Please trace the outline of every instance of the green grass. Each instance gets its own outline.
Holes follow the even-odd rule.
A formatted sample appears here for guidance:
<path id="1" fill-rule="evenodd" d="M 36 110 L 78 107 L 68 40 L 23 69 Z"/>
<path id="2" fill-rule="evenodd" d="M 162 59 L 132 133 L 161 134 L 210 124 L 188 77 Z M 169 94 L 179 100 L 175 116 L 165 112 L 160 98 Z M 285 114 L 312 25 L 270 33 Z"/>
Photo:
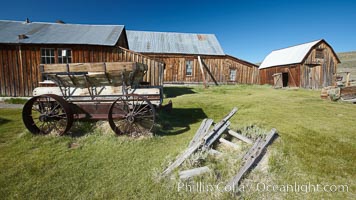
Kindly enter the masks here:
<path id="1" fill-rule="evenodd" d="M 182 151 L 184 150 L 204 118 L 209 117 L 217 121 L 224 117 L 235 105 L 239 110 L 231 120 L 232 128 L 244 130 L 252 125 L 264 130 L 278 129 L 280 137 L 269 147 L 267 164 L 268 170 L 255 169 L 246 178 L 244 183 L 261 181 L 276 184 L 308 184 L 340 184 L 349 186 L 349 192 L 328 193 L 322 192 L 304 194 L 302 193 L 244 192 L 239 196 L 247 199 L 264 198 L 269 199 L 273 198 L 292 199 L 297 198 L 316 199 L 355 199 L 356 187 L 356 144 L 355 129 L 356 105 L 321 100 L 319 91 L 303 90 L 275 90 L 265 86 L 222 86 L 205 89 L 201 87 L 165 88 L 166 102 L 171 99 L 174 108 L 171 114 L 161 113 L 160 118 L 160 128 L 157 132 L 158 136 L 150 138 L 136 139 L 115 136 L 104 128 L 96 128 L 90 124 L 82 123 L 76 125 L 75 136 L 34 136 L 27 132 L 21 122 L 21 109 L 0 109 L 0 196 L 5 199 L 193 199 L 202 199 L 231 198 L 229 193 L 219 194 L 206 192 L 201 193 L 177 192 L 177 178 L 158 179 L 159 172 Z M 239 168 L 241 152 L 231 152 L 222 148 L 228 157 L 217 159 L 204 155 L 205 159 L 198 165 L 207 165 L 216 170 L 204 177 L 196 180 L 214 184 L 228 180 Z M 183 168 L 188 168 L 195 165 L 193 157 L 189 163 L 184 164 Z M 245 151 L 249 146 L 242 146 Z"/>
<path id="2" fill-rule="evenodd" d="M 27 99 L 17 98 L 12 98 L 8 99 L 5 99 L 4 102 L 10 104 L 25 104 L 27 101 Z"/>

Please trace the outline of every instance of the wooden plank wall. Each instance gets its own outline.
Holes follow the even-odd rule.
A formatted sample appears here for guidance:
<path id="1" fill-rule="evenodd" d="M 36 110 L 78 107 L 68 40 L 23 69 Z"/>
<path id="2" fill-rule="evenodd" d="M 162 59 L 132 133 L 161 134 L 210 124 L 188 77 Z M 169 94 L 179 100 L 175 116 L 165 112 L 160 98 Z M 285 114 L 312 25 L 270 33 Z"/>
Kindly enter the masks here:
<path id="1" fill-rule="evenodd" d="M 262 69 L 260 69 L 259 74 L 260 80 L 260 84 L 266 84 L 273 85 L 274 83 L 273 74 L 278 73 L 288 73 L 288 85 L 291 87 L 299 87 L 300 85 L 300 69 L 299 65 L 290 65 L 286 66 L 281 66 L 273 67 Z"/>
<path id="2" fill-rule="evenodd" d="M 143 80 L 151 83 L 149 85 L 158 86 L 163 85 L 164 78 L 163 74 L 164 70 L 164 63 L 152 59 L 144 55 L 119 47 L 91 46 L 69 45 L 45 45 L 41 46 L 37 45 L 22 45 L 21 47 L 17 45 L 0 45 L 0 96 L 32 96 L 32 92 L 35 87 L 38 87 L 40 81 L 42 81 L 42 77 L 39 68 L 41 58 L 40 51 L 41 48 L 55 48 L 55 61 L 57 64 L 57 48 L 67 48 L 72 50 L 72 63 L 93 62 L 114 62 L 129 61 L 140 62 L 148 65 L 149 69 Z"/>
<path id="3" fill-rule="evenodd" d="M 323 42 L 313 48 L 308 56 L 305 60 L 304 64 L 301 65 L 301 87 L 305 88 L 316 89 L 323 88 L 321 87 L 331 86 L 335 84 L 335 77 L 337 70 L 337 65 L 338 61 L 329 45 Z M 323 49 L 324 57 L 323 59 L 316 59 L 316 49 Z"/>
<path id="4" fill-rule="evenodd" d="M 34 49 L 24 48 L 17 46 L 0 46 L 0 95 L 5 96 L 28 96 L 32 95 L 32 91 L 37 85 L 41 77 L 39 73 L 38 65 L 40 64 L 40 52 Z"/>
<path id="5" fill-rule="evenodd" d="M 226 84 L 227 83 L 255 84 L 259 84 L 259 71 L 257 66 L 248 65 L 239 61 L 228 56 L 201 56 L 202 60 L 210 70 L 217 82 Z M 155 59 L 164 62 L 166 66 L 164 73 L 164 82 L 167 83 L 179 84 L 188 83 L 202 83 L 202 74 L 198 60 L 197 56 L 189 55 L 176 55 L 154 54 L 145 54 L 153 59 Z M 186 76 L 186 69 L 185 65 L 188 60 L 193 61 L 193 72 L 191 76 Z M 230 69 L 237 69 L 236 77 L 236 81 L 230 81 Z M 213 82 L 212 78 L 211 78 L 204 68 L 205 76 L 208 82 Z"/>

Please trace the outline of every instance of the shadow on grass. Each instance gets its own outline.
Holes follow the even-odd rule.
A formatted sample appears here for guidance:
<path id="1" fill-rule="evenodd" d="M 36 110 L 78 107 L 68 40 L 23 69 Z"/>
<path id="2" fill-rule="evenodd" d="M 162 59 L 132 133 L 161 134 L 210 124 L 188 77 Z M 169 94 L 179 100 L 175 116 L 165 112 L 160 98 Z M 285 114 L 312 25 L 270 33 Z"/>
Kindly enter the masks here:
<path id="1" fill-rule="evenodd" d="M 158 126 L 155 134 L 160 136 L 167 135 L 175 135 L 183 133 L 190 130 L 190 124 L 196 123 L 203 120 L 203 119 L 207 118 L 207 116 L 201 108 L 173 108 L 171 112 L 169 113 L 163 111 L 159 112 L 157 123 Z"/>
<path id="2" fill-rule="evenodd" d="M 11 121 L 12 120 L 5 119 L 0 117 L 0 125 L 2 125 L 7 123 Z"/>
<path id="3" fill-rule="evenodd" d="M 191 89 L 193 88 L 183 87 L 164 87 L 163 92 L 165 97 L 168 98 L 173 98 L 179 96 L 181 96 L 187 94 L 192 94 L 196 93 Z"/>
<path id="4" fill-rule="evenodd" d="M 72 127 L 67 135 L 68 135 L 74 138 L 79 137 L 81 137 L 89 133 L 93 132 L 96 127 L 96 121 L 77 121 L 73 123 Z"/>

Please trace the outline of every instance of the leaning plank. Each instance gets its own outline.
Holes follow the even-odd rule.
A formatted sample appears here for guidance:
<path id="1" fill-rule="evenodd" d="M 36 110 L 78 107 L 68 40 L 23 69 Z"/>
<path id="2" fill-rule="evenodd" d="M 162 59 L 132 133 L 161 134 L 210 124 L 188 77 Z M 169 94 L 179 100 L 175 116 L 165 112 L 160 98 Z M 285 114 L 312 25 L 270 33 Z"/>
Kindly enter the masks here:
<path id="1" fill-rule="evenodd" d="M 203 138 L 208 132 L 210 127 L 213 123 L 213 120 L 211 119 L 204 119 L 200 126 L 195 135 L 189 144 L 188 148 L 189 147 L 190 147 L 197 142 L 201 141 Z"/>
<path id="2" fill-rule="evenodd" d="M 230 122 L 229 121 L 227 122 L 219 129 L 215 132 L 215 134 L 211 135 L 213 136 L 209 138 L 205 141 L 204 148 L 208 149 L 215 141 L 219 139 L 222 134 L 227 130 L 230 125 Z"/>
<path id="3" fill-rule="evenodd" d="M 206 166 L 198 168 L 197 168 L 183 171 L 179 172 L 180 179 L 185 179 L 200 175 L 204 173 L 206 173 L 210 171 L 210 169 Z"/>
<path id="4" fill-rule="evenodd" d="M 252 144 L 253 142 L 252 140 L 242 135 L 235 132 L 236 131 L 228 130 L 228 133 L 233 136 L 237 138 L 238 139 L 239 139 L 249 144 Z"/>
<path id="5" fill-rule="evenodd" d="M 195 144 L 182 153 L 173 163 L 162 172 L 162 176 L 166 176 L 170 174 L 172 171 L 178 167 L 191 155 L 203 144 L 200 143 L 195 143 Z"/>
<path id="6" fill-rule="evenodd" d="M 206 141 L 213 136 L 216 132 L 217 131 L 226 123 L 227 123 L 227 121 L 239 110 L 236 108 L 237 107 L 233 108 L 231 112 L 224 117 L 219 123 L 215 124 L 215 125 L 212 131 L 209 132 L 204 138 L 205 142 Z"/>
<path id="7" fill-rule="evenodd" d="M 223 138 L 220 138 L 219 141 L 220 142 L 226 145 L 227 146 L 237 149 L 240 147 L 238 145 L 227 140 Z"/>
<path id="8" fill-rule="evenodd" d="M 204 71 L 203 68 L 203 66 L 200 56 L 198 56 L 198 60 L 202 76 L 204 87 L 205 88 L 207 88 L 207 84 Z"/>
<path id="9" fill-rule="evenodd" d="M 237 187 L 238 185 L 238 184 L 245 173 L 249 171 L 262 157 L 264 150 L 270 143 L 274 137 L 277 133 L 276 129 L 272 129 L 264 141 L 261 146 L 261 149 L 256 152 L 256 156 L 252 157 L 248 160 L 240 170 L 236 176 L 231 179 L 227 185 L 229 187 Z"/>

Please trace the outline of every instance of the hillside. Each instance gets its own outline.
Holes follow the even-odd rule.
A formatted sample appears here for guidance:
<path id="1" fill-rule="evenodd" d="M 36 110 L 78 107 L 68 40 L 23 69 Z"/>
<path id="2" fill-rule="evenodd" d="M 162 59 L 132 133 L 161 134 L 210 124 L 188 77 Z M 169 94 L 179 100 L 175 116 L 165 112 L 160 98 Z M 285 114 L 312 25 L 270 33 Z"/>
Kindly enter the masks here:
<path id="1" fill-rule="evenodd" d="M 356 51 L 351 51 L 353 52 L 347 52 L 337 53 L 338 56 L 341 61 L 341 64 L 338 65 L 338 72 L 345 72 L 350 71 L 351 73 L 351 78 L 352 80 L 356 80 Z"/>

